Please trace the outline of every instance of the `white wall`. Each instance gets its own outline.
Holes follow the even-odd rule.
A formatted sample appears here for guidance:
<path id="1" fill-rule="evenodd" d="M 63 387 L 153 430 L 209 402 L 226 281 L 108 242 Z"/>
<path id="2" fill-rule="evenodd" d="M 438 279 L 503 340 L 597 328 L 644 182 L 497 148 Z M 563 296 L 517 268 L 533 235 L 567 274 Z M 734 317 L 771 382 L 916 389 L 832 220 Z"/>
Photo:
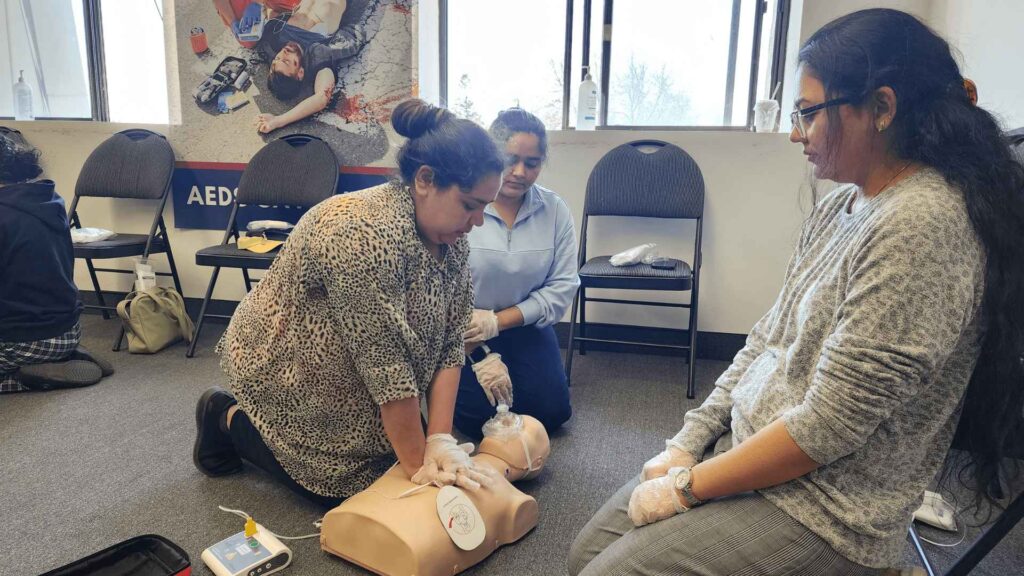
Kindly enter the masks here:
<path id="1" fill-rule="evenodd" d="M 869 8 L 890 8 L 905 11 L 926 20 L 931 16 L 933 0 L 802 0 L 802 24 L 800 38 L 801 44 L 817 30 L 832 20 L 849 13 Z M 982 2 L 974 2 L 980 5 Z"/>
<path id="2" fill-rule="evenodd" d="M 788 34 L 784 88 L 781 101 L 783 113 L 790 110 L 797 93 L 796 73 L 797 63 L 797 54 L 801 45 L 816 31 L 829 22 L 843 15 L 869 8 L 890 8 L 909 12 L 926 21 L 930 21 L 936 0 L 791 0 L 790 27 Z M 788 115 L 783 114 L 782 129 L 790 128 Z"/>
<path id="3" fill-rule="evenodd" d="M 810 203 L 802 189 L 807 177 L 799 148 L 788 143 L 785 135 L 723 132 L 681 132 L 647 133 L 609 131 L 583 133 L 558 131 L 550 135 L 550 159 L 539 182 L 557 191 L 565 198 L 580 223 L 586 179 L 593 166 L 604 153 L 617 144 L 642 137 L 654 137 L 676 143 L 691 153 L 703 170 L 707 186 L 706 215 L 703 246 L 704 261 L 700 308 L 700 328 L 705 331 L 745 333 L 771 304 L 781 284 L 782 275 L 803 217 L 800 207 Z M 95 123 L 39 122 L 14 124 L 42 153 L 46 176 L 55 180 L 62 196 L 70 203 L 78 173 L 87 156 L 101 141 L 127 126 Z M 692 259 L 692 227 L 656 221 L 643 225 L 623 221 L 603 219 L 592 222 L 590 254 L 615 252 L 646 241 L 658 242 L 664 254 Z M 186 297 L 203 296 L 211 269 L 194 265 L 194 252 L 220 241 L 221 231 L 175 230 L 170 206 L 165 213 Z M 85 225 L 129 232 L 147 231 L 153 206 L 150 202 L 87 198 L 81 203 L 80 214 Z M 607 309 L 607 305 L 595 305 L 590 316 L 591 320 L 644 325 L 679 327 L 685 320 L 685 312 L 660 309 Z M 219 282 L 214 298 L 238 300 L 244 295 L 240 272 L 226 271 Z M 130 278 L 107 275 L 101 279 L 103 285 L 128 290 Z M 92 290 L 85 266 L 78 262 L 75 275 L 81 289 Z M 166 127 L 148 127 L 166 133 Z M 153 259 L 162 265 L 162 256 Z"/>
<path id="4" fill-rule="evenodd" d="M 933 24 L 962 54 L 961 64 L 964 75 L 977 83 L 979 95 L 979 105 L 996 114 L 1007 130 L 1024 126 L 1024 66 L 1020 63 L 1024 51 L 1024 0 L 987 0 L 983 3 L 976 0 L 935 0 L 931 15 Z"/>
<path id="5" fill-rule="evenodd" d="M 589 133 L 557 132 L 550 134 L 550 159 L 539 181 L 559 193 L 569 203 L 579 228 L 587 176 L 600 157 L 617 144 L 640 138 L 657 138 L 673 143 L 690 152 L 703 171 L 706 187 L 699 325 L 701 331 L 746 333 L 771 305 L 780 288 L 784 271 L 805 215 L 801 208 L 810 206 L 805 163 L 799 147 L 789 143 L 786 135 L 730 132 L 650 132 L 601 131 Z M 610 254 L 646 242 L 657 242 L 662 254 L 693 261 L 693 226 L 671 221 L 600 218 L 590 222 L 588 255 Z M 651 307 L 622 307 L 597 304 L 588 309 L 588 321 L 679 327 L 686 317 L 685 312 Z M 650 293 L 643 295 L 658 301 L 664 294 Z"/>
<path id="6" fill-rule="evenodd" d="M 809 204 L 807 169 L 798 147 L 787 142 L 786 135 L 727 132 L 651 132 L 602 131 L 594 132 L 553 132 L 550 136 L 550 157 L 539 182 L 562 194 L 580 223 L 586 179 L 592 167 L 604 153 L 619 143 L 642 137 L 663 139 L 685 148 L 701 166 L 707 187 L 700 325 L 702 331 L 745 333 L 771 304 L 781 285 L 783 272 Z M 879 4 L 902 8 L 929 18 L 937 29 L 963 35 L 964 41 L 954 38 L 968 61 L 968 72 L 978 81 L 983 102 L 993 102 L 993 106 L 1022 125 L 1020 88 L 1022 80 L 1009 58 L 1024 53 L 1024 41 L 1011 27 L 1022 20 L 1020 0 L 996 0 L 984 3 L 967 0 L 942 0 L 937 4 L 922 0 L 895 2 L 796 0 L 801 39 L 829 20 L 849 11 Z M 61 194 L 70 202 L 79 170 L 90 152 L 104 139 L 127 126 L 95 123 L 38 122 L 14 124 L 42 151 L 47 176 L 56 180 Z M 690 259 L 692 230 L 663 222 L 649 225 L 603 220 L 592 222 L 590 254 L 611 253 L 646 241 L 658 242 L 665 254 Z M 169 206 L 166 215 L 186 296 L 202 298 L 211 270 L 194 265 L 194 251 L 220 241 L 220 231 L 175 230 Z M 87 199 L 80 209 L 85 224 L 127 231 L 146 231 L 150 221 L 150 203 L 118 201 L 99 199 Z M 621 308 L 595 305 L 590 314 L 592 321 L 657 326 L 679 326 L 685 319 L 685 312 L 661 309 Z M 244 295 L 239 272 L 224 273 L 214 298 L 238 300 Z M 106 277 L 103 285 L 128 289 L 129 278 Z M 83 265 L 75 269 L 80 288 L 92 289 Z M 165 133 L 168 127 L 149 127 Z"/>

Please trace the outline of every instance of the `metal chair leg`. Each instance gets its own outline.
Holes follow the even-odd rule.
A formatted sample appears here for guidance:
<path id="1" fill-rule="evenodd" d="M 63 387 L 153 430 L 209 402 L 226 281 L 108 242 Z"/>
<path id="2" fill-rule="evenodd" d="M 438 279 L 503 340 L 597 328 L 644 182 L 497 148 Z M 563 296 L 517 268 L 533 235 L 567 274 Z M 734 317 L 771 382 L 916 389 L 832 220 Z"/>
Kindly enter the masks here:
<path id="1" fill-rule="evenodd" d="M 579 327 L 580 337 L 586 338 L 586 303 L 585 288 L 581 287 L 579 291 L 580 304 L 579 311 Z M 582 357 L 586 355 L 586 342 L 582 340 L 579 343 L 579 353 Z"/>
<path id="2" fill-rule="evenodd" d="M 690 310 L 690 318 L 688 336 L 689 334 L 689 351 L 688 370 L 687 399 L 695 399 L 696 385 L 695 379 L 696 371 L 695 367 L 697 357 L 696 350 L 696 346 L 698 334 L 697 325 L 697 310 L 695 304 Z"/>
<path id="3" fill-rule="evenodd" d="M 112 351 L 117 352 L 121 350 L 121 344 L 123 340 L 125 335 L 125 331 L 123 325 L 122 325 L 119 331 L 118 336 L 112 348 Z"/>
<path id="4" fill-rule="evenodd" d="M 252 281 L 247 268 L 242 268 L 242 272 L 246 287 L 247 293 L 252 291 Z"/>
<path id="5" fill-rule="evenodd" d="M 184 294 L 181 285 L 180 280 L 172 253 L 169 240 L 168 241 L 165 236 L 166 253 L 172 278 L 175 288 L 184 299 Z"/>
<path id="6" fill-rule="evenodd" d="M 214 288 L 219 274 L 220 266 L 214 268 L 206 293 L 204 297 L 194 331 L 193 338 L 188 347 L 186 354 L 186 358 L 192 358 L 205 320 L 207 307 L 211 299 Z"/>
<path id="7" fill-rule="evenodd" d="M 568 341 L 565 364 L 565 370 L 568 386 L 572 386 L 571 373 L 575 340 L 575 332 L 577 312 L 577 308 L 579 297 L 578 291 L 573 300 L 572 306 Z"/>
<path id="8" fill-rule="evenodd" d="M 944 576 L 968 576 L 977 565 L 1024 517 L 1024 494 L 1020 494 L 1011 502 L 995 521 L 975 542 L 966 553 L 957 560 L 955 564 L 948 569 Z"/>
<path id="9" fill-rule="evenodd" d="M 106 302 L 99 284 L 97 275 L 91 259 L 85 259 L 86 264 L 98 299 L 99 306 L 103 307 L 101 314 L 105 320 L 109 320 L 110 316 L 109 312 L 106 308 Z"/>

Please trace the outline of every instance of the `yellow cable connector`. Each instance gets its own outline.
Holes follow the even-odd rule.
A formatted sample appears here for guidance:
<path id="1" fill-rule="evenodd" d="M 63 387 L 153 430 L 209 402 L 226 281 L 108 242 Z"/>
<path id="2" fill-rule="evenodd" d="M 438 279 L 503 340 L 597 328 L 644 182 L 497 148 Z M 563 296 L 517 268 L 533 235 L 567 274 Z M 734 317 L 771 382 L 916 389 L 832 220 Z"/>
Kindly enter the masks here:
<path id="1" fill-rule="evenodd" d="M 257 532 L 257 528 L 254 520 L 251 516 L 246 519 L 244 530 L 244 535 L 246 538 L 250 538 L 254 536 Z"/>

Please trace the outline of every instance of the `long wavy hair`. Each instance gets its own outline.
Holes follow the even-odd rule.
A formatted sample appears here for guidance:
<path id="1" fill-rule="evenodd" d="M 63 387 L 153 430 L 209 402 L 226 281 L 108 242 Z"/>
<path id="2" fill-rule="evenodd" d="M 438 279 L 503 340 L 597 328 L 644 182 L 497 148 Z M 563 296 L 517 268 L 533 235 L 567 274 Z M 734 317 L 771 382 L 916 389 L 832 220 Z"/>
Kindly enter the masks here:
<path id="1" fill-rule="evenodd" d="M 875 90 L 888 85 L 897 95 L 898 108 L 889 131 L 889 152 L 895 157 L 932 167 L 964 196 L 969 217 L 986 255 L 985 288 L 981 311 L 983 330 L 980 355 L 963 399 L 955 446 L 965 449 L 958 473 L 962 481 L 970 472 L 978 506 L 983 498 L 995 504 L 1001 464 L 1015 436 L 1020 440 L 1023 432 L 1019 426 L 1024 408 L 1024 166 L 1016 162 L 994 116 L 970 102 L 960 70 L 947 42 L 912 15 L 892 9 L 869 9 L 849 14 L 827 24 L 805 42 L 798 57 L 805 71 L 823 83 L 827 98 L 847 97 L 854 106 L 864 105 Z M 839 115 L 834 107 L 828 110 L 827 155 L 834 154 L 841 136 Z"/>

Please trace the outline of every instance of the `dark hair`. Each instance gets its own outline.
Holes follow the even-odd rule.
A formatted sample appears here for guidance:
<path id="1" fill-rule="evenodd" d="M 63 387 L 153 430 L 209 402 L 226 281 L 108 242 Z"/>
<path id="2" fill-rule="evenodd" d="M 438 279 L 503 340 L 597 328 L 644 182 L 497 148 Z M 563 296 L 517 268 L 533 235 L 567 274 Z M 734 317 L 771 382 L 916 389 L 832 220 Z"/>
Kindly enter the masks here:
<path id="1" fill-rule="evenodd" d="M 412 99 L 399 104 L 392 113 L 392 124 L 397 134 L 409 138 L 396 155 L 402 181 L 407 185 L 411 185 L 420 166 L 428 166 L 434 171 L 434 182 L 440 189 L 455 184 L 463 191 L 467 191 L 477 184 L 484 176 L 501 172 L 504 166 L 503 157 L 486 131 L 474 122 L 456 117 L 446 109 L 436 107 L 417 99 Z"/>
<path id="2" fill-rule="evenodd" d="M 993 115 L 970 103 L 962 76 L 947 42 L 913 16 L 892 9 L 869 9 L 850 14 L 828 23 L 809 38 L 800 51 L 799 60 L 824 86 L 828 98 L 848 97 L 854 105 L 862 105 L 877 88 L 888 86 L 895 92 L 899 106 L 888 133 L 890 153 L 895 157 L 932 167 L 963 194 L 972 226 L 983 246 L 986 258 L 985 285 L 981 314 L 983 330 L 980 353 L 963 401 L 956 444 L 966 449 L 960 472 L 973 471 L 977 506 L 982 497 L 995 504 L 992 488 L 998 486 L 1001 461 L 1018 429 L 1013 425 L 1020 420 L 1024 406 L 1024 193 L 1024 168 L 1015 161 Z M 840 119 L 834 108 L 829 110 L 829 137 L 839 130 Z"/>
<path id="3" fill-rule="evenodd" d="M 0 133 L 0 183 L 9 184 L 23 182 L 37 177 L 43 172 L 39 162 L 39 152 L 30 146 L 19 142 L 8 133 Z"/>
<path id="4" fill-rule="evenodd" d="M 290 100 L 299 95 L 302 85 L 302 81 L 296 78 L 274 71 L 271 64 L 271 69 L 267 80 L 268 88 L 273 95 L 280 100 Z M 289 41 L 282 50 L 292 47 L 298 55 L 301 67 L 303 52 L 302 46 L 293 41 Z"/>
<path id="5" fill-rule="evenodd" d="M 538 143 L 542 158 L 547 158 L 547 137 L 545 125 L 539 118 L 522 108 L 514 107 L 500 112 L 489 128 L 489 132 L 494 139 L 501 144 L 506 143 L 515 133 L 527 133 L 537 135 Z"/>
<path id="6" fill-rule="evenodd" d="M 300 93 L 302 82 L 299 80 L 278 72 L 271 71 L 268 77 L 268 88 L 273 95 L 280 100 L 286 101 L 295 98 Z"/>

